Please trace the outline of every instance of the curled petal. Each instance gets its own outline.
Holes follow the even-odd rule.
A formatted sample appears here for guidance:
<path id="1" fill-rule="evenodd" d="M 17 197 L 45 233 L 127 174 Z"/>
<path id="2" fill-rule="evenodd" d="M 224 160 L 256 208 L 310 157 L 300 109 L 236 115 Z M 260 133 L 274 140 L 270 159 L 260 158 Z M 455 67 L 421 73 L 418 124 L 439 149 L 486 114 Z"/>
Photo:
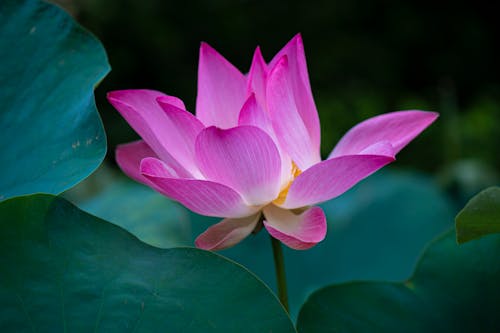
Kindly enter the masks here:
<path id="1" fill-rule="evenodd" d="M 259 211 L 259 213 L 248 217 L 236 219 L 232 218 L 227 218 L 216 224 L 209 227 L 206 231 L 199 235 L 195 241 L 195 245 L 199 248 L 206 250 L 213 250 L 211 251 L 226 249 L 238 243 L 249 235 L 255 228 L 261 215 Z"/>
<path id="2" fill-rule="evenodd" d="M 332 151 L 329 158 L 345 155 L 357 154 L 376 143 L 382 141 L 388 142 L 393 146 L 395 155 L 405 146 L 433 122 L 437 119 L 438 114 L 434 112 L 418 111 L 398 111 L 377 116 L 366 120 L 360 123 L 347 132 Z"/>
<path id="3" fill-rule="evenodd" d="M 251 215 L 259 211 L 260 207 L 251 207 L 246 204 L 240 194 L 231 188 L 225 185 L 210 181 L 203 180 L 178 178 L 171 172 L 174 171 L 161 161 L 155 158 L 147 158 L 141 161 L 141 172 L 155 187 L 162 194 L 174 200 L 179 202 L 191 210 L 201 215 L 222 217 L 239 218 Z"/>
<path id="4" fill-rule="evenodd" d="M 161 103 L 162 104 L 166 104 L 171 105 L 177 108 L 178 109 L 186 111 L 185 105 L 184 105 L 183 101 L 176 97 L 162 94 L 162 95 L 156 98 L 157 103 L 159 100 Z"/>
<path id="5" fill-rule="evenodd" d="M 143 140 L 137 141 L 117 146 L 116 151 L 116 161 L 119 166 L 126 175 L 135 180 L 139 182 L 148 185 L 152 183 L 140 173 L 140 164 L 143 159 L 149 157 L 158 157 L 154 152 Z"/>
<path id="6" fill-rule="evenodd" d="M 225 130 L 214 127 L 207 128 L 200 133 L 196 141 L 195 147 L 198 166 L 207 179 L 229 186 L 241 194 L 249 205 L 260 205 L 271 201 L 279 194 L 280 184 L 281 161 L 278 150 L 269 135 L 257 127 L 249 126 L 241 126 Z"/>
<path id="7" fill-rule="evenodd" d="M 331 199 L 340 195 L 362 180 L 381 168 L 395 160 L 393 156 L 381 155 L 352 155 L 342 156 L 330 159 L 317 164 L 303 172 L 295 179 L 290 188 L 285 201 L 282 207 L 292 209 L 316 204 Z M 387 146 L 385 146 L 384 151 L 387 151 Z"/>
<path id="8" fill-rule="evenodd" d="M 111 104 L 115 107 L 131 126 L 144 140 L 153 151 L 164 161 L 174 168 L 176 173 L 184 177 L 192 176 L 180 162 L 170 153 L 169 148 L 172 144 L 171 132 L 167 128 L 175 127 L 166 116 L 164 111 L 157 102 L 157 98 L 168 98 L 171 103 L 178 106 L 183 106 L 182 102 L 176 98 L 153 90 L 125 90 L 109 92 L 107 96 Z"/>
<path id="9" fill-rule="evenodd" d="M 326 218 L 322 209 L 316 206 L 308 209 L 300 214 L 295 214 L 289 210 L 280 208 L 273 205 L 268 205 L 263 211 L 265 218 L 264 225 L 268 232 L 275 238 L 279 240 L 289 247 L 298 250 L 304 250 L 310 248 L 325 238 L 327 227 Z"/>
<path id="10" fill-rule="evenodd" d="M 299 112 L 298 106 L 295 100 L 287 57 L 285 55 L 276 65 L 270 73 L 267 84 L 267 104 L 274 131 L 281 146 L 290 156 L 300 169 L 304 170 L 320 161 L 319 144 L 313 142 L 312 138 Z"/>
<path id="11" fill-rule="evenodd" d="M 239 112 L 245 100 L 247 92 L 247 78 L 221 55 L 206 43 L 202 43 L 200 49 L 200 54 L 198 72 L 198 92 L 196 104 L 196 116 L 203 122 L 205 126 L 216 126 L 222 128 L 229 128 L 237 125 Z"/>

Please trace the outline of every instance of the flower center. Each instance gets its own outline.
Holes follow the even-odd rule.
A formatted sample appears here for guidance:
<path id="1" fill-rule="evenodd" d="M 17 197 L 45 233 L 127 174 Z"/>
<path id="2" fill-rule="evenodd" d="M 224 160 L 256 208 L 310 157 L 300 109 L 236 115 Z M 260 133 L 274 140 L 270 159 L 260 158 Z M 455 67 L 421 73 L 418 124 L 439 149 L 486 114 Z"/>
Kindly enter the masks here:
<path id="1" fill-rule="evenodd" d="M 299 176 L 302 172 L 292 160 L 292 167 L 291 172 L 290 179 L 286 186 L 282 189 L 278 196 L 273 202 L 274 204 L 279 205 L 283 204 L 285 201 L 290 188 L 295 178 Z"/>

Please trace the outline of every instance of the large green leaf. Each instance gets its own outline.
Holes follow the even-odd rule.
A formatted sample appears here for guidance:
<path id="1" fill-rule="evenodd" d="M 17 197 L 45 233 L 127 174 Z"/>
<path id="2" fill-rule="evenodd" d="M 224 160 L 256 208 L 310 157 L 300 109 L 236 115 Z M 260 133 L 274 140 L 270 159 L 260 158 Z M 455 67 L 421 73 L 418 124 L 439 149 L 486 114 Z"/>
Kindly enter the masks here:
<path id="1" fill-rule="evenodd" d="M 497 257 L 500 252 L 500 236 L 494 235 L 459 246 L 456 243 L 454 231 L 450 231 L 446 235 L 430 245 L 421 259 L 413 277 L 405 283 L 359 282 L 330 286 L 316 292 L 310 297 L 301 310 L 298 319 L 298 332 L 382 332 L 386 333 L 417 332 L 500 332 L 500 286 L 498 282 L 500 278 L 500 262 Z"/>
<path id="2" fill-rule="evenodd" d="M 19 195 L 39 192 L 50 193 L 59 193 L 77 183 L 91 173 L 102 162 L 106 149 L 106 140 L 102 125 L 94 103 L 93 88 L 110 71 L 105 52 L 99 41 L 72 20 L 70 16 L 57 7 L 38 0 L 0 0 L 0 129 L 0 156 L 0 200 Z"/>
<path id="3" fill-rule="evenodd" d="M 215 254 L 192 248 L 159 249 L 142 243 L 123 229 L 87 214 L 62 199 L 48 195 L 35 195 L 15 198 L 0 203 L 0 302 L 0 332 L 206 332 L 294 332 L 293 324 L 271 291 L 259 280 L 242 267 Z"/>
<path id="4" fill-rule="evenodd" d="M 342 282 L 354 280 L 380 280 L 399 281 L 410 276 L 423 249 L 428 242 L 449 228 L 453 224 L 454 210 L 452 205 L 428 176 L 407 172 L 384 171 L 370 177 L 345 194 L 322 205 L 327 216 L 329 230 L 326 239 L 315 247 L 306 251 L 296 251 L 285 248 L 285 257 L 291 307 L 291 312 L 294 317 L 299 308 L 312 291 L 335 282 Z M 221 253 L 249 268 L 271 286 L 275 286 L 275 279 L 269 235 L 264 231 L 255 236 L 251 236 L 233 248 Z M 218 220 L 193 216 L 192 227 L 196 234 Z"/>
<path id="5" fill-rule="evenodd" d="M 190 244 L 191 238 L 191 228 L 188 213 L 186 209 L 149 188 L 131 180 L 123 179 L 113 183 L 96 195 L 78 205 L 83 210 L 120 226 L 133 234 L 144 242 L 157 247 L 166 248 Z"/>
<path id="6" fill-rule="evenodd" d="M 491 187 L 484 190 L 472 198 L 463 209 L 456 217 L 456 224 L 457 240 L 460 244 L 492 233 L 500 233 L 500 187 Z"/>

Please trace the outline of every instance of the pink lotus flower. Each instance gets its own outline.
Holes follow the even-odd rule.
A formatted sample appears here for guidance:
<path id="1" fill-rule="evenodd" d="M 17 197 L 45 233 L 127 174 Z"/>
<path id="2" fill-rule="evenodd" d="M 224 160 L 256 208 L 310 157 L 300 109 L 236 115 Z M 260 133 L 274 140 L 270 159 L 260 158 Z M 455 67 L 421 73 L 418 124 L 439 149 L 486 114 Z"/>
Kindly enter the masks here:
<path id="1" fill-rule="evenodd" d="M 108 99 L 140 136 L 143 140 L 119 146 L 116 153 L 117 162 L 128 176 L 151 187 L 199 214 L 224 218 L 221 222 L 210 227 L 196 239 L 196 246 L 210 250 L 218 250 L 232 246 L 248 236 L 261 222 L 271 235 L 293 249 L 308 249 L 324 239 L 327 227 L 325 216 L 321 208 L 313 205 L 339 196 L 358 182 L 394 160 L 397 153 L 438 117 L 437 113 L 418 111 L 404 111 L 385 114 L 367 120 L 352 128 L 339 142 L 325 161 L 320 160 L 320 125 L 310 86 L 301 36 L 297 34 L 267 65 L 257 47 L 248 75 L 244 75 L 211 47 L 203 42 L 200 49 L 196 117 L 189 113 L 180 99 L 153 90 L 128 90 L 109 92 Z"/>

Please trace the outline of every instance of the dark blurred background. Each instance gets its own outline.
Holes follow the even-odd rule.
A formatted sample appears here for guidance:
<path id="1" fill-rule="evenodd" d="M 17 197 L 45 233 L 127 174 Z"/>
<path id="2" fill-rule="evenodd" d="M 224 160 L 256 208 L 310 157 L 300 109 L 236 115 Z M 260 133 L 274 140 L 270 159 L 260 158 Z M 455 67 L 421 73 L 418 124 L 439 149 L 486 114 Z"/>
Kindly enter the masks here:
<path id="1" fill-rule="evenodd" d="M 432 172 L 450 192 L 459 187 L 471 187 L 470 192 L 498 181 L 500 134 L 500 60 L 498 18 L 498 6 L 484 2 L 428 1 L 341 1 L 337 0 L 309 2 L 298 0 L 283 2 L 240 0 L 191 1 L 129 0 L 58 0 L 77 20 L 99 38 L 107 50 L 112 71 L 98 87 L 96 93 L 98 107 L 103 118 L 109 141 L 108 160 L 112 163 L 115 145 L 135 139 L 136 135 L 105 99 L 106 91 L 135 88 L 155 89 L 182 98 L 189 110 L 194 111 L 196 92 L 198 49 L 200 41 L 207 41 L 243 72 L 247 72 L 255 46 L 260 45 L 267 61 L 298 31 L 303 35 L 311 82 L 322 125 L 322 152 L 325 157 L 343 133 L 359 121 L 378 114 L 403 109 L 418 109 L 438 111 L 442 117 L 414 143 L 399 155 L 397 166 Z"/>

